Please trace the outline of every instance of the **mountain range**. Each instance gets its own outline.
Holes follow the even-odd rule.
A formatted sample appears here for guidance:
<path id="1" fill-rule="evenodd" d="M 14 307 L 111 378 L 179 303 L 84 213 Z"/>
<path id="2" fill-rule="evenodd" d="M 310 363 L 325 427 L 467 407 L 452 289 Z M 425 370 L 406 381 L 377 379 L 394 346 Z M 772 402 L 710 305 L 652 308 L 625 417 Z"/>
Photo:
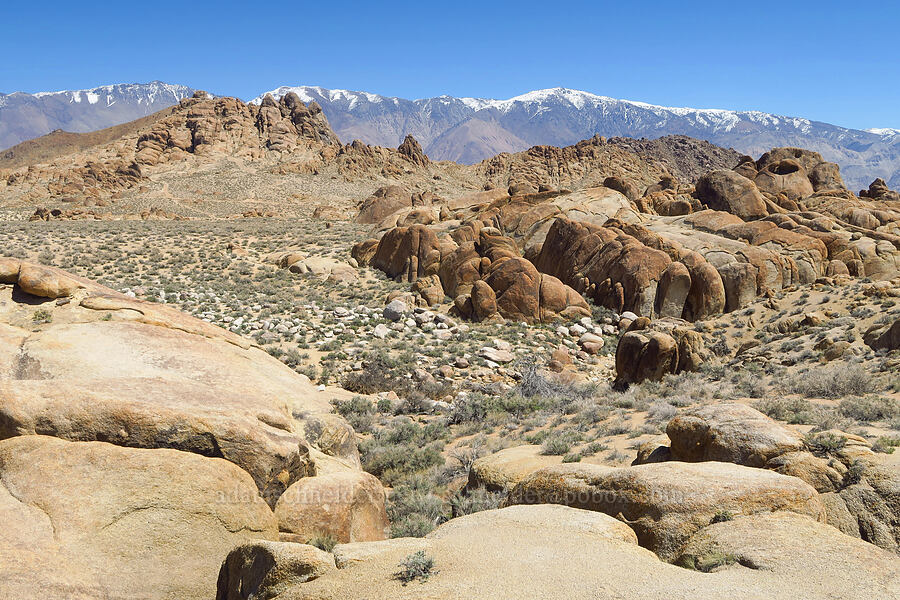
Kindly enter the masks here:
<path id="1" fill-rule="evenodd" d="M 865 187 L 878 176 L 894 188 L 900 187 L 900 130 L 887 128 L 856 130 L 802 118 L 780 116 L 762 112 L 667 107 L 597 95 L 564 87 L 534 91 L 505 100 L 445 96 L 412 100 L 363 92 L 308 86 L 283 86 L 266 93 L 277 99 L 293 91 L 305 102 L 317 101 L 340 140 L 347 142 L 357 139 L 370 144 L 396 148 L 408 134 L 415 136 L 431 159 L 473 164 L 502 152 L 516 152 L 537 145 L 567 146 L 595 135 L 653 139 L 674 134 L 686 135 L 754 156 L 778 146 L 795 146 L 817 150 L 826 159 L 839 164 L 846 183 L 854 190 Z M 0 149 L 59 129 L 82 133 L 130 121 L 167 107 L 194 93 L 190 87 L 156 81 L 146 84 L 122 84 L 75 91 L 0 94 Z M 262 94 L 250 102 L 259 104 L 266 94 Z"/>
<path id="2" fill-rule="evenodd" d="M 186 86 L 155 81 L 145 84 L 121 84 L 109 85 L 83 90 L 49 92 L 0 94 L 0 149 L 4 149 L 59 129 L 74 133 L 85 133 L 128 122 L 164 109 L 193 94 L 194 90 Z"/>
<path id="3" fill-rule="evenodd" d="M 607 97 L 565 88 L 556 88 L 534 91 L 505 100 L 443 96 L 413 100 L 345 90 L 334 90 L 311 86 L 279 87 L 269 92 L 275 99 L 293 91 L 305 102 L 315 101 L 320 105 L 338 136 L 347 141 L 357 138 L 369 143 L 395 147 L 408 133 L 416 136 L 431 159 L 473 163 L 502 152 L 514 152 L 539 144 L 565 146 L 594 135 L 655 138 L 673 134 L 683 134 L 756 156 L 775 146 L 795 146 L 817 150 L 826 159 L 840 164 L 843 176 L 852 188 L 866 187 L 875 177 L 882 177 L 894 187 L 900 186 L 900 129 L 855 130 L 802 118 L 780 116 L 762 112 L 668 107 Z M 251 102 L 260 102 L 265 93 Z"/>

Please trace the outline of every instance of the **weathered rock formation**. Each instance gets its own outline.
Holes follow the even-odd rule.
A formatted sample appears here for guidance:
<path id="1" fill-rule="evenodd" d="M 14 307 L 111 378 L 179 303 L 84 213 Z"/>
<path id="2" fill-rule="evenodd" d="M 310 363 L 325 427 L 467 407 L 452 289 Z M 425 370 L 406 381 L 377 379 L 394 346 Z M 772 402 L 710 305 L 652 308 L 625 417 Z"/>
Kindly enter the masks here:
<path id="1" fill-rule="evenodd" d="M 606 467 L 598 465 L 559 465 L 538 470 L 522 480 L 509 494 L 507 504 L 561 504 L 622 517 L 635 531 L 641 546 L 649 548 L 665 560 L 673 560 L 692 535 L 710 523 L 717 512 L 725 510 L 737 515 L 752 515 L 760 512 L 791 511 L 821 521 L 825 521 L 825 511 L 816 491 L 803 481 L 768 471 L 723 463 L 711 462 L 695 464 L 676 462 L 668 462 L 621 468 Z"/>
<path id="2" fill-rule="evenodd" d="M 286 531 L 307 535 L 331 534 L 347 540 L 384 538 L 384 495 L 379 484 L 360 471 L 354 431 L 308 381 L 247 340 L 166 306 L 137 300 L 57 269 L 15 259 L 0 258 L 0 479 L 0 510 L 15 529 L 0 541 L 0 596 L 30 596 L 29 588 L 59 597 L 209 597 L 219 562 L 233 545 L 253 538 L 277 538 L 281 517 Z M 324 507 L 308 500 L 303 511 L 280 509 L 276 518 L 270 507 L 298 506 L 278 500 L 293 485 L 327 474 L 329 478 L 312 485 L 323 495 L 340 487 L 337 482 L 362 478 L 365 490 Z M 325 511 L 328 525 L 307 518 L 301 531 L 295 526 L 297 514 L 315 515 Z"/>
<path id="3" fill-rule="evenodd" d="M 538 596 L 548 598 L 585 597 L 602 593 L 625 600 L 661 600 L 678 597 L 712 600 L 725 596 L 785 600 L 798 597 L 832 597 L 847 600 L 871 596 L 891 597 L 900 592 L 900 569 L 895 557 L 803 515 L 790 512 L 764 512 L 702 527 L 688 539 L 678 561 L 691 569 L 663 563 L 653 553 L 637 545 L 633 531 L 623 523 L 605 514 L 561 506 L 511 506 L 453 519 L 424 539 L 404 538 L 375 543 L 338 545 L 332 556 L 307 546 L 253 542 L 234 550 L 220 571 L 218 598 L 222 600 L 245 600 L 251 597 L 281 598 L 419 598 L 454 599 L 462 596 L 494 599 Z M 395 578 L 401 562 L 419 550 L 435 562 L 427 582 L 414 581 L 405 586 Z"/>
<path id="4" fill-rule="evenodd" d="M 895 552 L 900 548 L 900 505 L 897 501 L 897 491 L 900 487 L 900 471 L 895 463 L 884 463 L 863 438 L 838 431 L 822 432 L 834 440 L 833 449 L 824 452 L 811 445 L 795 431 L 774 421 L 753 408 L 737 404 L 718 404 L 690 410 L 674 418 L 666 428 L 672 446 L 657 449 L 651 454 L 640 452 L 636 464 L 663 460 L 686 461 L 723 461 L 771 470 L 803 480 L 819 492 L 828 523 L 846 534 Z"/>

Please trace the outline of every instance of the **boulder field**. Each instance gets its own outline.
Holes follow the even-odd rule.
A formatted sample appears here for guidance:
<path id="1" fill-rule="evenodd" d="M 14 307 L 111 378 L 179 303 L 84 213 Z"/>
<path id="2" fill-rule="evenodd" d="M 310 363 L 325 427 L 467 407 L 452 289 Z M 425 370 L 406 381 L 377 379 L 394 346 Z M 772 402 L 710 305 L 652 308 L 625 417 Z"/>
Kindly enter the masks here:
<path id="1" fill-rule="evenodd" d="M 875 182 L 873 190 L 858 196 L 844 188 L 838 167 L 816 153 L 793 148 L 776 148 L 754 161 L 746 156 L 732 169 L 710 171 L 688 186 L 663 173 L 656 184 L 636 176 L 607 177 L 603 182 L 571 191 L 543 185 L 486 190 L 446 201 L 436 197 L 411 194 L 395 187 L 380 190 L 360 204 L 359 223 L 372 224 L 375 237 L 358 243 L 351 252 L 359 264 L 368 264 L 410 284 L 429 277 L 428 285 L 413 286 L 428 306 L 449 297 L 460 315 L 481 321 L 495 306 L 486 287 L 472 295 L 475 281 L 484 281 L 498 298 L 506 291 L 505 271 L 529 282 L 515 287 L 516 297 L 527 296 L 528 309 L 499 302 L 491 316 L 530 321 L 546 321 L 567 316 L 583 308 L 576 298 L 578 294 L 619 313 L 630 311 L 639 316 L 696 321 L 739 309 L 759 297 L 828 277 L 853 277 L 888 281 L 900 275 L 900 202 Z"/>
<path id="2" fill-rule="evenodd" d="M 375 478 L 361 471 L 354 432 L 306 378 L 296 373 L 246 339 L 162 305 L 138 300 L 54 268 L 5 257 L 0 263 L 0 507 L 6 527 L 0 539 L 0 595 L 4 597 L 31 597 L 40 589 L 43 597 L 124 598 L 152 597 L 211 598 L 219 565 L 233 545 L 255 539 L 278 540 L 281 533 L 303 541 L 325 534 L 343 542 L 384 539 L 388 525 L 382 487 Z"/>

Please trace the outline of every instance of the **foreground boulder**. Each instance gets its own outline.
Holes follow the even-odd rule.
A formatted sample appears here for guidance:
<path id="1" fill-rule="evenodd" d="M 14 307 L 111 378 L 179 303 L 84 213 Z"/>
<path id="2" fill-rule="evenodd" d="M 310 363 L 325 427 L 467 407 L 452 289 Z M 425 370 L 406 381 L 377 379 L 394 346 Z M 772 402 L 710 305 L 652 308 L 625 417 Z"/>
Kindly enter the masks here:
<path id="1" fill-rule="evenodd" d="M 722 461 L 762 468 L 802 480 L 819 492 L 828 523 L 846 534 L 894 552 L 900 549 L 900 466 L 881 455 L 874 453 L 866 440 L 858 436 L 835 430 L 818 433 L 808 440 L 800 437 L 796 431 L 778 423 L 752 408 L 741 404 L 723 403 L 688 410 L 672 419 L 666 430 L 672 446 L 644 447 L 633 464 L 667 461 Z M 666 463 L 674 466 L 682 463 Z"/>
<path id="2" fill-rule="evenodd" d="M 223 558 L 236 545 L 255 539 L 276 539 L 278 534 L 274 516 L 259 494 L 249 474 L 227 461 L 179 451 L 124 448 L 101 442 L 68 442 L 52 437 L 29 435 L 0 441 L 0 520 L 4 524 L 0 540 L 0 598 L 210 598 L 215 588 L 216 573 Z"/>
<path id="3" fill-rule="evenodd" d="M 0 438 L 39 433 L 76 441 L 101 440 L 124 446 L 147 448 L 171 448 L 228 460 L 248 471 L 271 506 L 292 482 L 316 472 L 318 462 L 333 460 L 358 469 L 358 456 L 349 425 L 333 413 L 329 402 L 318 394 L 311 383 L 245 339 L 163 305 L 137 300 L 59 270 L 20 261 L 5 261 L 3 280 L 15 284 L 0 286 Z M 47 302 L 63 290 L 69 293 L 61 301 Z M 333 444 L 335 439 L 350 439 L 350 443 Z M 307 437 L 307 428 L 316 435 Z"/>
<path id="4" fill-rule="evenodd" d="M 386 525 L 383 490 L 377 480 L 360 472 L 355 433 L 311 383 L 245 339 L 168 307 L 131 298 L 60 270 L 13 259 L 1 259 L 0 268 L 0 519 L 10 527 L 0 537 L 0 597 L 35 597 L 112 598 L 209 598 L 219 562 L 232 546 L 254 539 L 278 539 L 278 525 L 271 509 L 292 483 L 324 477 L 311 487 L 321 492 L 304 504 L 305 516 L 326 519 L 333 529 L 321 533 L 347 539 L 382 539 Z M 327 497 L 341 479 L 361 481 L 341 503 Z M 287 516 L 285 528 L 299 529 Z"/>
<path id="5" fill-rule="evenodd" d="M 893 552 L 900 552 L 900 467 L 896 464 L 883 464 L 874 457 L 867 457 L 850 463 L 839 490 L 822 496 L 828 510 L 828 522 L 848 534 Z"/>
<path id="6" fill-rule="evenodd" d="M 639 465 L 627 468 L 614 468 L 595 465 L 560 465 L 541 469 L 524 478 L 510 493 L 506 503 L 511 505 L 553 503 L 602 512 L 614 516 L 620 515 L 636 532 L 641 545 L 650 549 L 666 560 L 672 560 L 692 534 L 711 522 L 717 514 L 726 511 L 731 514 L 744 515 L 781 510 L 796 512 L 821 521 L 825 520 L 825 512 L 815 489 L 799 479 L 763 470 L 716 462 L 694 464 L 677 462 Z"/>
<path id="7" fill-rule="evenodd" d="M 671 441 L 672 459 L 686 462 L 719 461 L 754 467 L 763 467 L 771 458 L 804 449 L 803 437 L 795 431 L 778 423 L 752 407 L 735 403 L 722 403 L 684 411 L 669 422 L 666 431 Z"/>
<path id="8" fill-rule="evenodd" d="M 892 555 L 803 516 L 780 513 L 759 518 L 743 517 L 701 529 L 691 541 L 690 549 L 704 558 L 700 565 L 713 565 L 708 574 L 662 562 L 651 552 L 635 544 L 634 534 L 626 525 L 606 515 L 562 506 L 517 506 L 477 513 L 449 521 L 424 538 L 403 538 L 371 543 L 336 546 L 333 557 L 306 546 L 252 543 L 235 550 L 221 568 L 218 600 L 245 600 L 249 598 L 300 599 L 426 598 L 439 599 L 477 598 L 490 599 L 529 598 L 616 598 L 622 600 L 647 600 L 744 598 L 786 600 L 827 597 L 842 600 L 896 596 L 900 591 L 900 566 Z M 418 551 L 435 562 L 427 581 L 415 580 L 405 585 L 397 576 L 403 561 Z M 747 557 L 739 562 L 715 554 L 717 543 L 732 556 Z M 740 544 L 744 532 L 749 543 Z"/>
<path id="9" fill-rule="evenodd" d="M 386 539 L 390 526 L 385 508 L 385 495 L 383 487 L 376 477 L 365 472 L 348 470 L 299 479 L 279 498 L 275 511 L 280 530 L 284 533 L 291 534 L 291 538 L 304 542 L 320 537 L 330 537 L 341 543 Z"/>

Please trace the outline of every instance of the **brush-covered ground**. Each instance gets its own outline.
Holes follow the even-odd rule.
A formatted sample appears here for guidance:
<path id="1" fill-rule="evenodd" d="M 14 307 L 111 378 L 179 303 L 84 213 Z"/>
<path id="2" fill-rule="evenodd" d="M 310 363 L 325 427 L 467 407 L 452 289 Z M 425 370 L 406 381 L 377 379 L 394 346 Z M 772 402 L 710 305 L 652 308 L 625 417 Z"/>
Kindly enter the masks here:
<path id="1" fill-rule="evenodd" d="M 777 419 L 799 426 L 811 436 L 834 427 L 866 437 L 877 451 L 891 454 L 900 443 L 900 361 L 895 354 L 876 353 L 862 343 L 862 334 L 874 323 L 900 317 L 900 300 L 884 293 L 884 287 L 865 280 L 839 285 L 818 284 L 787 290 L 732 313 L 694 324 L 716 357 L 703 370 L 636 385 L 623 392 L 612 390 L 618 316 L 600 307 L 582 321 L 528 326 L 523 323 L 469 323 L 449 315 L 450 299 L 433 309 L 412 311 L 395 320 L 384 318 L 387 295 L 408 290 L 408 284 L 395 282 L 370 268 L 354 269 L 348 248 L 366 235 L 363 226 L 340 221 L 260 219 L 229 220 L 155 221 L 68 221 L 0 223 L 0 255 L 26 258 L 57 266 L 144 299 L 172 304 L 188 313 L 251 338 L 290 367 L 314 380 L 360 434 L 363 466 L 392 488 L 389 507 L 394 536 L 423 535 L 448 518 L 498 505 L 502 496 L 484 490 L 461 495 L 474 459 L 509 446 L 535 444 L 565 462 L 585 461 L 622 466 L 634 459 L 640 445 L 658 440 L 678 408 L 722 400 L 746 402 Z M 310 258 L 342 266 L 341 277 L 327 272 L 293 273 L 273 263 L 270 254 L 294 248 Z M 603 336 L 606 344 L 596 356 L 578 350 L 577 339 L 587 330 Z M 561 373 L 545 369 L 548 361 L 566 356 Z"/>

